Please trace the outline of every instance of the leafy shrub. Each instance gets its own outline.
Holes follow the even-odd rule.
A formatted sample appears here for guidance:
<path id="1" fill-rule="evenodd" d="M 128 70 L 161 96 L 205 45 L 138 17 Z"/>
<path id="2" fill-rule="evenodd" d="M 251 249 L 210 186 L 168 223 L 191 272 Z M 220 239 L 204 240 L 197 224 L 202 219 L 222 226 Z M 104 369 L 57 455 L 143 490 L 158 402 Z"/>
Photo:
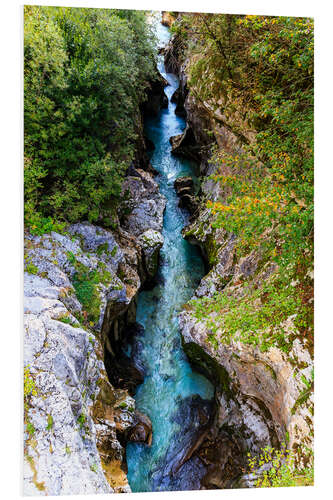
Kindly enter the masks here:
<path id="1" fill-rule="evenodd" d="M 27 431 L 31 437 L 32 436 L 33 436 L 35 432 L 35 428 L 31 422 L 29 421 L 27 421 L 26 426 Z"/>
<path id="2" fill-rule="evenodd" d="M 47 420 L 47 425 L 46 429 L 49 430 L 51 430 L 53 426 L 54 423 L 52 415 L 49 414 Z"/>
<path id="3" fill-rule="evenodd" d="M 86 420 L 86 415 L 82 413 L 81 413 L 78 418 L 77 420 L 79 424 L 80 428 L 81 431 L 84 427 Z"/>
<path id="4" fill-rule="evenodd" d="M 29 402 L 32 396 L 37 396 L 37 391 L 36 387 L 35 382 L 30 372 L 30 367 L 28 364 L 24 369 L 24 409 L 27 410 L 29 406 Z"/>
<path id="5" fill-rule="evenodd" d="M 31 274 L 37 274 L 38 272 L 38 267 L 31 262 L 31 257 L 25 254 L 24 257 L 24 265 L 25 271 Z"/>
<path id="6" fill-rule="evenodd" d="M 268 464 L 271 466 L 266 470 L 261 471 L 255 485 L 257 487 L 281 487 L 304 486 L 313 485 L 314 477 L 314 471 L 313 466 L 308 467 L 300 471 L 295 468 L 295 457 L 293 452 L 284 447 L 280 450 L 277 450 L 270 447 L 267 447 L 262 450 L 261 455 L 252 457 L 249 453 L 248 456 L 249 471 L 253 472 Z"/>
<path id="7" fill-rule="evenodd" d="M 99 277 L 97 271 L 91 271 L 87 270 L 85 271 L 77 272 L 73 278 L 73 285 L 75 289 L 76 295 L 79 301 L 87 312 L 88 314 L 87 319 L 94 322 L 98 320 L 100 309 L 100 299 L 97 287 L 97 285 L 99 282 Z"/>

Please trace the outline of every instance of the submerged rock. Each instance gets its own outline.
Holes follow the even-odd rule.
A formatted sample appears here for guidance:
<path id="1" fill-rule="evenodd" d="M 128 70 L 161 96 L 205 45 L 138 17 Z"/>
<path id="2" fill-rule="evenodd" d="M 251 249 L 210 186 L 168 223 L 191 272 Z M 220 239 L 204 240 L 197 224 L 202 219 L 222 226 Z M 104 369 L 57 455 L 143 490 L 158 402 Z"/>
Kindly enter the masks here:
<path id="1" fill-rule="evenodd" d="M 183 399 L 178 405 L 172 418 L 173 421 L 179 424 L 179 432 L 175 435 L 173 440 L 170 444 L 166 454 L 152 473 L 154 491 L 194 490 L 200 488 L 201 481 L 208 470 L 205 464 L 198 456 L 198 451 L 200 446 L 207 434 L 214 412 L 214 406 L 212 402 L 203 400 L 198 396 L 194 396 Z"/>
<path id="2" fill-rule="evenodd" d="M 198 209 L 199 205 L 196 199 L 194 191 L 194 183 L 192 177 L 180 177 L 175 180 L 174 185 L 177 195 L 180 198 L 179 203 L 179 207 L 187 209 L 192 216 Z"/>

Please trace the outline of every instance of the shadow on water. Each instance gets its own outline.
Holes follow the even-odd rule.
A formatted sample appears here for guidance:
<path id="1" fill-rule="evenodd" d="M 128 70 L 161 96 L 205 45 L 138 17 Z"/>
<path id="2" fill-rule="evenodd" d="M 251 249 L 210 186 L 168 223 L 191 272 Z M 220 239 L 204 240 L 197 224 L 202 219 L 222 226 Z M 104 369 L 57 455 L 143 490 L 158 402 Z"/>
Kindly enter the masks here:
<path id="1" fill-rule="evenodd" d="M 137 321 L 143 328 L 136 337 L 132 349 L 132 356 L 137 366 L 145 372 L 144 383 L 138 387 L 135 397 L 137 408 L 151 418 L 153 429 L 153 442 L 150 448 L 141 444 L 128 443 L 127 449 L 128 479 L 133 492 L 198 489 L 206 468 L 198 457 L 187 458 L 189 450 L 209 421 L 213 405 L 212 401 L 214 389 L 210 382 L 201 375 L 193 372 L 182 349 L 177 318 L 177 314 L 185 302 L 189 300 L 204 273 L 204 264 L 197 248 L 191 245 L 181 237 L 181 229 L 187 222 L 189 216 L 178 207 L 178 200 L 173 185 L 175 178 L 182 176 L 191 176 L 195 179 L 195 165 L 190 161 L 172 156 L 169 137 L 181 133 L 185 126 L 183 118 L 175 115 L 175 104 L 170 102 L 170 97 L 179 85 L 178 78 L 174 75 L 165 73 L 163 61 L 159 60 L 159 70 L 169 83 L 165 90 L 169 100 L 168 108 L 162 110 L 157 117 L 147 119 L 145 125 L 145 134 L 154 142 L 155 148 L 151 155 L 151 162 L 159 174 L 157 178 L 161 192 L 167 199 L 163 230 L 164 244 L 161 253 L 161 261 L 157 284 L 152 290 L 140 292 L 137 311 Z M 169 30 L 160 24 L 156 27 L 160 41 L 166 43 L 169 38 Z"/>

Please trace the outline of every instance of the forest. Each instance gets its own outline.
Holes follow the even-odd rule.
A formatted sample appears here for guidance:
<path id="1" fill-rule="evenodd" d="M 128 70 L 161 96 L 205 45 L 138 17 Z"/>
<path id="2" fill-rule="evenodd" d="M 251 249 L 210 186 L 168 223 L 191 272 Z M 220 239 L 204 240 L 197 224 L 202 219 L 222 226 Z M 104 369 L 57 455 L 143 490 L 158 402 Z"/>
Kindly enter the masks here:
<path id="1" fill-rule="evenodd" d="M 121 189 L 121 184 L 134 153 L 137 134 L 137 123 L 140 119 L 139 106 L 145 98 L 145 90 L 149 80 L 156 72 L 154 35 L 145 21 L 145 14 L 141 11 L 55 7 L 24 6 L 24 157 L 25 225 L 35 234 L 63 227 L 63 223 L 84 219 L 95 220 L 112 215 Z"/>

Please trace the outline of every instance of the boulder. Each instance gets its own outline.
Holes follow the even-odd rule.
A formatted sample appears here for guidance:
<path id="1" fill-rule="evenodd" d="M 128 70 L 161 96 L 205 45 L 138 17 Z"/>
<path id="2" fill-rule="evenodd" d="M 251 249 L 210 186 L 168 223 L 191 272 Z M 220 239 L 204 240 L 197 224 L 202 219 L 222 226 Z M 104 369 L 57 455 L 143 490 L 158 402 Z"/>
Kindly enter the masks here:
<path id="1" fill-rule="evenodd" d="M 190 186 L 181 188 L 177 191 L 177 195 L 181 198 L 185 195 L 191 195 L 193 194 L 193 190 Z"/>
<path id="2" fill-rule="evenodd" d="M 194 185 L 192 177 L 180 177 L 174 181 L 174 186 L 178 195 L 180 199 L 179 203 L 179 207 L 187 209 L 192 216 L 198 209 L 198 203 L 194 194 Z"/>
<path id="3" fill-rule="evenodd" d="M 152 425 L 150 420 L 148 416 L 136 410 L 135 415 L 136 423 L 132 426 L 128 435 L 129 441 L 139 442 L 151 446 L 152 440 Z"/>
<path id="4" fill-rule="evenodd" d="M 158 267 L 159 257 L 159 253 L 164 241 L 163 237 L 161 233 L 152 229 L 149 229 L 139 236 L 139 241 L 143 250 L 145 267 L 148 275 L 148 278 L 151 279 L 156 275 Z"/>
<path id="5" fill-rule="evenodd" d="M 168 84 L 167 80 L 162 77 L 159 72 L 157 72 L 158 76 L 154 80 L 150 81 L 146 91 L 147 97 L 146 101 L 144 102 L 142 106 L 144 114 L 148 116 L 157 116 L 161 109 L 168 107 L 168 99 L 164 91 L 164 89 Z"/>
<path id="6" fill-rule="evenodd" d="M 190 177 L 178 177 L 174 182 L 174 186 L 176 190 L 177 194 L 179 194 L 179 191 L 184 188 L 190 188 L 191 190 L 191 192 L 193 192 L 194 186 L 193 179 Z"/>
<path id="7" fill-rule="evenodd" d="M 170 143 L 172 147 L 172 152 L 173 154 L 182 156 L 196 160 L 200 160 L 200 148 L 195 138 L 192 128 L 187 124 L 185 129 L 183 133 L 175 136 L 170 137 Z"/>
<path id="8" fill-rule="evenodd" d="M 198 208 L 198 204 L 195 197 L 190 195 L 191 194 L 182 194 L 179 203 L 179 207 L 187 209 L 188 211 L 191 215 L 195 213 L 196 212 Z"/>
<path id="9" fill-rule="evenodd" d="M 184 106 L 187 93 L 185 95 L 182 91 L 181 87 L 178 87 L 175 91 L 171 97 L 170 101 L 176 104 L 175 114 L 181 116 L 186 117 L 186 111 Z"/>
<path id="10" fill-rule="evenodd" d="M 130 176 L 125 179 L 122 190 L 123 198 L 123 202 L 120 208 L 120 214 L 122 226 L 125 230 L 138 237 L 146 231 L 150 229 L 161 232 L 163 225 L 163 215 L 166 203 L 165 197 L 160 194 L 158 185 L 153 179 L 152 175 L 138 168 L 139 177 Z"/>

